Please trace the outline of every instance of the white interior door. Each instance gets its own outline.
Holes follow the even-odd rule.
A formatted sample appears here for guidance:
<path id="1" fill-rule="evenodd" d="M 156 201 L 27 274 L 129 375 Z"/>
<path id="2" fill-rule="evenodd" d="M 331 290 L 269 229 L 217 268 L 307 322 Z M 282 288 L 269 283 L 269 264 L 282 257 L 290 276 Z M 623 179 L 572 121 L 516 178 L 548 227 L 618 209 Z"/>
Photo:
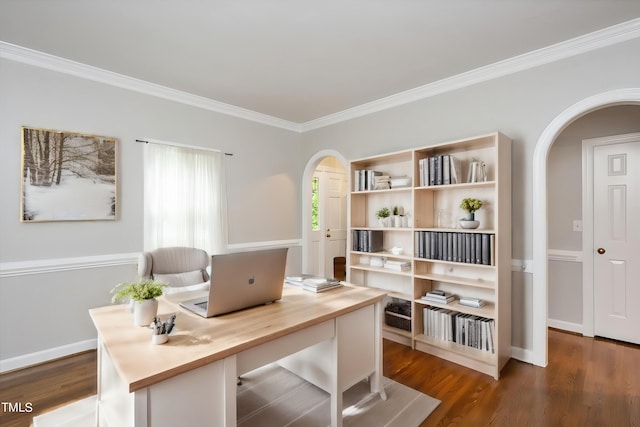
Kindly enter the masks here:
<path id="1" fill-rule="evenodd" d="M 312 192 L 316 194 L 317 200 L 317 218 L 311 221 L 312 227 L 310 232 L 307 273 L 328 277 L 333 277 L 333 271 L 334 257 L 345 256 L 346 252 L 346 191 L 347 181 L 344 169 L 320 165 L 314 173 L 312 185 Z"/>
<path id="2" fill-rule="evenodd" d="M 324 182 L 326 190 L 321 204 L 325 220 L 324 237 L 325 241 L 324 248 L 324 276 L 329 277 L 334 277 L 333 267 L 334 257 L 344 257 L 346 253 L 346 190 L 347 182 L 345 173 L 336 171 L 326 171 L 324 174 Z"/>
<path id="3" fill-rule="evenodd" d="M 593 151 L 593 249 L 594 331 L 596 335 L 640 344 L 640 305 L 640 218 L 640 134 L 636 134 L 636 139 L 628 142 L 594 146 Z"/>

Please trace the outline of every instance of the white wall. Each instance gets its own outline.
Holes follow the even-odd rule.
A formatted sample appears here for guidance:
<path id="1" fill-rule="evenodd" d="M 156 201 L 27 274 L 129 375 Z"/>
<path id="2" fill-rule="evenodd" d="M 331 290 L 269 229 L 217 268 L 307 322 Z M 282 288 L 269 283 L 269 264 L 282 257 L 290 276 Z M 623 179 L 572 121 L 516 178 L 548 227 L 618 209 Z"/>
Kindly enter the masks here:
<path id="1" fill-rule="evenodd" d="M 498 130 L 506 134 L 513 140 L 512 159 L 512 236 L 513 258 L 517 260 L 531 260 L 533 255 L 532 219 L 532 165 L 535 146 L 547 125 L 564 110 L 581 100 L 596 94 L 622 88 L 640 87 L 640 40 L 636 39 L 457 90 L 438 95 L 398 107 L 305 133 L 303 139 L 307 157 L 322 149 L 334 149 L 350 160 L 369 155 L 413 147 L 417 147 L 474 136 Z M 528 272 L 513 271 L 513 345 L 522 348 L 524 354 L 532 350 L 532 305 L 531 298 L 533 286 L 545 286 L 544 282 L 534 283 Z"/>
<path id="2" fill-rule="evenodd" d="M 271 243 L 292 242 L 289 271 L 300 270 L 300 249 L 296 242 L 300 237 L 300 184 L 302 172 L 300 137 L 298 133 L 252 122 L 3 59 L 0 65 L 0 170 L 2 174 L 0 181 L 0 266 L 0 360 L 5 362 L 2 367 L 16 365 L 23 356 L 58 348 L 95 339 L 95 333 L 86 310 L 109 303 L 109 291 L 117 282 L 135 279 L 136 256 L 143 248 L 142 211 L 142 178 L 143 144 L 135 143 L 136 139 L 151 138 L 220 149 L 234 154 L 227 161 L 229 244 L 238 247 Z M 108 136 L 118 138 L 118 217 L 117 221 L 21 223 L 19 219 L 21 167 L 21 142 L 20 129 L 22 125 Z"/>

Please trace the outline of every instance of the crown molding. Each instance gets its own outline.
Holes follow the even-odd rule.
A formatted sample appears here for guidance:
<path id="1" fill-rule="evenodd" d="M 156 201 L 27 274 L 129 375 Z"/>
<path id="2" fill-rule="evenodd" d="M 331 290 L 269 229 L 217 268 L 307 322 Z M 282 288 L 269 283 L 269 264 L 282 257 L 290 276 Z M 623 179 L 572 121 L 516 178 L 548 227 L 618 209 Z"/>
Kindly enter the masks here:
<path id="1" fill-rule="evenodd" d="M 11 60 L 97 82 L 169 100 L 215 112 L 291 131 L 300 132 L 300 125 L 296 123 L 253 111 L 182 91 L 173 89 L 138 79 L 59 57 L 31 49 L 0 41 L 0 58 Z"/>
<path id="2" fill-rule="evenodd" d="M 405 91 L 336 113 L 303 123 L 300 132 L 306 132 L 385 110 L 469 86 L 557 61 L 640 37 L 640 18 L 629 21 L 517 56 L 412 89 Z"/>
<path id="3" fill-rule="evenodd" d="M 632 20 L 549 46 L 399 93 L 316 119 L 302 123 L 293 122 L 159 85 L 26 48 L 0 41 L 0 57 L 102 83 L 235 117 L 295 132 L 302 133 L 353 119 L 399 106 L 518 72 L 640 37 L 640 17 Z"/>

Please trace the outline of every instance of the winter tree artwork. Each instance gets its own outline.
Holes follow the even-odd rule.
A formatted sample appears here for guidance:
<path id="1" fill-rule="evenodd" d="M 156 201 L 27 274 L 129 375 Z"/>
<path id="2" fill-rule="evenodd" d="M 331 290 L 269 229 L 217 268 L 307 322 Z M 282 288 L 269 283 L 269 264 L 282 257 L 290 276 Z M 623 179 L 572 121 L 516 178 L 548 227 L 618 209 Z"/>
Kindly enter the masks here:
<path id="1" fill-rule="evenodd" d="M 112 138 L 53 130 L 22 127 L 22 189 L 21 222 L 58 221 L 116 220 L 116 150 L 117 140 Z"/>

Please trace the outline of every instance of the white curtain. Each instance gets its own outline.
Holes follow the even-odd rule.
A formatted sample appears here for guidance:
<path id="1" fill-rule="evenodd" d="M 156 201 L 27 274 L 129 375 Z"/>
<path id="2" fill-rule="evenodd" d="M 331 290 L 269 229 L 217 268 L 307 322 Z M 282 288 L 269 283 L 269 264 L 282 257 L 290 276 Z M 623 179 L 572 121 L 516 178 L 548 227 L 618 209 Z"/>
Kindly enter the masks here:
<path id="1" fill-rule="evenodd" d="M 224 177 L 224 154 L 216 151 L 153 143 L 147 143 L 145 147 L 144 190 L 144 210 L 145 250 L 173 246 L 184 246 L 204 249 L 210 254 L 222 253 L 226 246 L 226 195 Z"/>

